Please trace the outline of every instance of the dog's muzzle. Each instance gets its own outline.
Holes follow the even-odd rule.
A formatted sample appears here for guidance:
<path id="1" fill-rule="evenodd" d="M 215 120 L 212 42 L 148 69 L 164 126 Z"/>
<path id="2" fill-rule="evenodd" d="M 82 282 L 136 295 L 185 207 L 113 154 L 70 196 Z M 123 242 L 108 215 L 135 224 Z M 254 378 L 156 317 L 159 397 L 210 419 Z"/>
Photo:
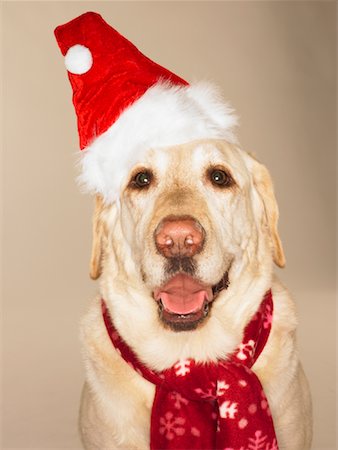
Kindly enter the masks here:
<path id="1" fill-rule="evenodd" d="M 164 217 L 157 227 L 154 233 L 154 239 L 157 250 L 166 260 L 165 267 L 165 272 L 168 277 L 164 284 L 154 290 L 153 295 L 158 304 L 159 316 L 163 323 L 175 331 L 187 331 L 195 329 L 205 320 L 209 313 L 213 301 L 220 291 L 227 286 L 227 274 L 214 286 L 208 285 L 195 278 L 195 265 L 194 256 L 203 250 L 206 234 L 205 230 L 197 220 L 190 216 L 172 216 Z"/>

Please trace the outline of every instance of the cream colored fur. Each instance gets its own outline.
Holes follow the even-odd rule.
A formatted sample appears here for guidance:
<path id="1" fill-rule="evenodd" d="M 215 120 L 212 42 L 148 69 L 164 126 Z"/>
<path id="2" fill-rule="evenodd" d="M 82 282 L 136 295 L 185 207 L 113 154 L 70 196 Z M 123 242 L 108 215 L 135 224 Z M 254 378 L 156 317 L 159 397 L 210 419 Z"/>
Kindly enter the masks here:
<path id="1" fill-rule="evenodd" d="M 274 302 L 273 327 L 267 344 L 253 368 L 261 380 L 270 404 L 280 448 L 286 450 L 308 450 L 311 444 L 311 403 L 307 382 L 298 358 L 295 340 L 297 322 L 294 304 L 287 291 L 273 275 L 273 262 L 282 267 L 285 262 L 282 246 L 277 231 L 278 211 L 269 174 L 265 167 L 239 148 L 224 141 L 204 140 L 166 149 L 152 149 L 147 152 L 142 163 L 133 168 L 124 182 L 118 203 L 106 205 L 101 197 L 97 197 L 94 218 L 94 235 L 91 277 L 100 279 L 100 293 L 93 302 L 82 322 L 81 332 L 86 370 L 86 380 L 81 403 L 80 428 L 85 449 L 111 449 L 142 450 L 149 449 L 150 414 L 155 389 L 122 360 L 109 339 L 102 319 L 100 299 L 105 299 L 117 330 L 142 361 L 152 369 L 161 370 L 171 366 L 181 358 L 194 358 L 198 361 L 209 361 L 228 356 L 241 341 L 243 329 L 257 309 L 266 291 L 272 287 Z M 206 232 L 206 243 L 202 252 L 196 256 L 197 274 L 201 281 L 213 285 L 220 280 L 225 271 L 229 271 L 229 287 L 216 298 L 207 321 L 194 331 L 175 332 L 165 328 L 159 320 L 156 303 L 152 296 L 153 289 L 164 281 L 164 258 L 156 250 L 153 235 L 158 222 L 169 214 L 194 216 L 203 226 Z M 211 184 L 206 175 L 209 167 L 223 167 L 232 174 L 236 184 L 228 189 L 220 189 Z M 154 182 L 148 189 L 136 191 L 129 186 L 129 178 L 143 168 L 154 171 Z"/>

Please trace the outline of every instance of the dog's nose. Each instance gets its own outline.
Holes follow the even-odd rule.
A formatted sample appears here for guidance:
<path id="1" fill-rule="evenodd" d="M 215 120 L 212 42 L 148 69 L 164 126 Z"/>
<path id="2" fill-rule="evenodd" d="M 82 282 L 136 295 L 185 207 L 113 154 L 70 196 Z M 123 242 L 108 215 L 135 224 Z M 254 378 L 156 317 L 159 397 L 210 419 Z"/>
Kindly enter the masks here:
<path id="1" fill-rule="evenodd" d="M 193 218 L 188 216 L 168 216 L 160 222 L 155 232 L 155 241 L 158 251 L 167 258 L 180 256 L 181 257 L 192 257 L 202 249 L 204 242 L 205 231 L 199 222 Z"/>

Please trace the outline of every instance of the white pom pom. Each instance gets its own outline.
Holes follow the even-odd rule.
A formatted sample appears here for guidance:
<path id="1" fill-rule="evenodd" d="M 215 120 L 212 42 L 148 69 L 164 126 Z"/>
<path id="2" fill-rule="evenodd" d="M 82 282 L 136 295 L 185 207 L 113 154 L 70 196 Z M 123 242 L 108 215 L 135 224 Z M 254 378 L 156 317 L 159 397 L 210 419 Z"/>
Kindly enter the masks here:
<path id="1" fill-rule="evenodd" d="M 69 48 L 65 56 L 65 65 L 68 71 L 74 74 L 80 75 L 85 73 L 89 71 L 92 66 L 93 62 L 92 54 L 88 48 L 82 45 L 77 44 Z"/>

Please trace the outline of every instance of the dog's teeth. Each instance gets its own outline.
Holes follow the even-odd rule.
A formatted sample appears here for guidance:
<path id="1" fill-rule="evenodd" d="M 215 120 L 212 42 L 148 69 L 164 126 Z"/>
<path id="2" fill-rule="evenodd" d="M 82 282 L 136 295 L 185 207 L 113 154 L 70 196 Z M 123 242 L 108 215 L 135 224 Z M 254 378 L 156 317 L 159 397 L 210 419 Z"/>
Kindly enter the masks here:
<path id="1" fill-rule="evenodd" d="M 206 316 L 208 314 L 209 310 L 209 304 L 207 301 L 204 306 L 204 316 Z"/>

